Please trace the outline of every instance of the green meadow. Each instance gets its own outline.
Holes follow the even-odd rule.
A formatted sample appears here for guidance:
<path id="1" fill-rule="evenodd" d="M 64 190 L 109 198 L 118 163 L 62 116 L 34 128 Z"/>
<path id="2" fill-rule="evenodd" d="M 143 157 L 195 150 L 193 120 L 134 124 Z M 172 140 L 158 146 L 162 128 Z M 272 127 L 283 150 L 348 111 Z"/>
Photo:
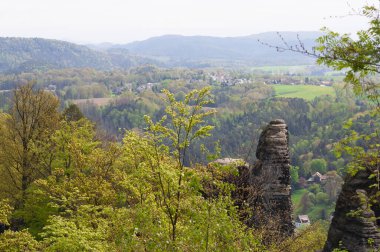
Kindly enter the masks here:
<path id="1" fill-rule="evenodd" d="M 273 85 L 277 97 L 298 98 L 302 98 L 306 100 L 313 100 L 315 97 L 323 95 L 328 95 L 335 96 L 335 92 L 333 88 L 328 86 L 303 85 Z"/>
<path id="2" fill-rule="evenodd" d="M 253 70 L 257 70 L 270 72 L 275 73 L 282 73 L 293 72 L 302 73 L 307 72 L 307 71 L 310 66 L 308 65 L 297 65 L 289 66 L 283 65 L 285 66 L 266 66 L 254 67 L 250 68 Z"/>
<path id="3" fill-rule="evenodd" d="M 293 191 L 291 196 L 292 198 L 293 205 L 296 207 L 299 205 L 302 195 L 306 192 L 308 191 L 305 189 L 300 189 L 298 190 Z"/>

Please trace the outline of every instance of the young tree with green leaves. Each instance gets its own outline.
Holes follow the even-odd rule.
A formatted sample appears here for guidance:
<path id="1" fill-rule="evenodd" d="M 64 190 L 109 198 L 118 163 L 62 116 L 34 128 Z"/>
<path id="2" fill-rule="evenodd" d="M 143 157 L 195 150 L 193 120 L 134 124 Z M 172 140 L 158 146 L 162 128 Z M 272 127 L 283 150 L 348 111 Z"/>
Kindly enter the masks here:
<path id="1" fill-rule="evenodd" d="M 167 90 L 162 90 L 166 97 L 165 102 L 167 106 L 165 110 L 166 114 L 159 122 L 155 123 L 146 115 L 146 119 L 157 154 L 159 149 L 162 149 L 162 143 L 168 140 L 168 151 L 175 157 L 176 181 L 165 185 L 160 171 L 155 173 L 160 187 L 162 200 L 165 211 L 171 223 L 171 238 L 173 242 L 176 240 L 177 230 L 177 225 L 181 215 L 182 210 L 183 186 L 185 162 L 188 153 L 188 149 L 192 143 L 196 140 L 210 135 L 213 126 L 205 125 L 205 118 L 215 113 L 214 109 L 210 110 L 205 109 L 205 106 L 211 103 L 210 94 L 210 88 L 208 87 L 199 90 L 194 90 L 186 95 L 184 101 L 177 101 L 174 95 Z M 160 157 L 156 154 L 156 167 L 152 169 L 161 169 Z"/>

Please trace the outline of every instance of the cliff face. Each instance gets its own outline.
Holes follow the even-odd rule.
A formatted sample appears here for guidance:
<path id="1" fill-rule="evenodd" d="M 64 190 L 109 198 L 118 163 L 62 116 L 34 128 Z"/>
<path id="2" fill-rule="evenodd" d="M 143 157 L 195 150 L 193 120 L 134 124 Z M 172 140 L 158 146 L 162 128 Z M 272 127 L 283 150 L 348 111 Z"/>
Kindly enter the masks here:
<path id="1" fill-rule="evenodd" d="M 270 122 L 260 135 L 256 156 L 258 160 L 252 172 L 253 172 L 252 183 L 258 185 L 259 192 L 258 197 L 258 205 L 262 206 L 263 212 L 269 218 L 276 218 L 278 221 L 279 231 L 287 235 L 293 234 L 294 228 L 291 217 L 292 209 L 290 179 L 290 164 L 288 144 L 289 140 L 287 126 L 283 120 L 278 119 Z"/>
<path id="2" fill-rule="evenodd" d="M 350 251 L 360 252 L 375 251 L 380 248 L 380 218 L 380 208 L 379 201 L 374 204 L 369 204 L 369 197 L 375 196 L 377 192 L 376 188 L 370 186 L 377 182 L 368 178 L 373 172 L 373 168 L 368 167 L 365 169 L 360 171 L 353 176 L 349 176 L 345 179 L 345 183 L 339 196 L 337 201 L 334 216 L 329 231 L 327 241 L 324 248 L 324 252 L 328 252 L 336 248 L 342 247 Z M 379 195 L 377 200 L 380 200 Z"/>

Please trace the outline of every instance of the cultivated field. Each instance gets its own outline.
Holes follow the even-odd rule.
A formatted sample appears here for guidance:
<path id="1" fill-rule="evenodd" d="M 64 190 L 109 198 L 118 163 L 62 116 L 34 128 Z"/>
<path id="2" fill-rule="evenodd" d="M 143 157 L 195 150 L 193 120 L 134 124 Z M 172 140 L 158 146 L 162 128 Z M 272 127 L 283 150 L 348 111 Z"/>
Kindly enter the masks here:
<path id="1" fill-rule="evenodd" d="M 333 88 L 328 86 L 303 85 L 273 85 L 277 97 L 298 98 L 302 98 L 306 100 L 313 100 L 315 97 L 323 95 L 328 95 L 335 96 L 335 92 Z"/>

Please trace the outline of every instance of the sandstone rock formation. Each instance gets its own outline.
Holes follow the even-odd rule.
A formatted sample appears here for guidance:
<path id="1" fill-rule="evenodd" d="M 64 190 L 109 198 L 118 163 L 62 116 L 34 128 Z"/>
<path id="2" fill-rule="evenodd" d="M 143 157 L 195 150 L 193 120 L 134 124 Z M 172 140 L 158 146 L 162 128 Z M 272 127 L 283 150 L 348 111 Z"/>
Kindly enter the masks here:
<path id="1" fill-rule="evenodd" d="M 258 194 L 259 198 L 258 205 L 261 205 L 267 218 L 276 218 L 278 221 L 278 230 L 286 235 L 293 235 L 294 227 L 291 216 L 292 212 L 291 192 L 290 181 L 290 162 L 288 144 L 289 139 L 287 127 L 284 120 L 276 119 L 278 120 L 271 121 L 268 126 L 264 129 L 260 136 L 256 154 L 258 160 L 257 163 L 253 169 L 253 182 L 258 188 L 260 193 Z"/>
<path id="2" fill-rule="evenodd" d="M 361 170 L 353 176 L 348 176 L 345 181 L 337 201 L 335 211 L 329 231 L 328 238 L 323 251 L 328 252 L 340 247 L 353 252 L 359 252 L 376 251 L 380 250 L 380 207 L 379 202 L 370 205 L 369 198 L 375 196 L 377 189 L 371 186 L 377 181 L 368 178 L 373 172 L 373 167 L 368 167 L 363 170 Z M 379 195 L 377 200 L 380 200 Z"/>
<path id="3" fill-rule="evenodd" d="M 243 221 L 249 226 L 254 226 L 264 231 L 263 237 L 265 241 L 266 237 L 272 240 L 275 235 L 280 240 L 293 234 L 294 228 L 291 217 L 292 211 L 290 180 L 290 165 L 288 145 L 288 133 L 287 126 L 283 120 L 278 119 L 270 122 L 263 131 L 260 136 L 256 154 L 258 160 L 254 165 L 248 166 L 243 160 L 227 158 L 216 160 L 215 163 L 222 165 L 236 165 L 239 172 L 239 176 L 225 178 L 226 181 L 235 184 L 236 189 L 232 195 L 240 211 L 240 215 Z"/>

